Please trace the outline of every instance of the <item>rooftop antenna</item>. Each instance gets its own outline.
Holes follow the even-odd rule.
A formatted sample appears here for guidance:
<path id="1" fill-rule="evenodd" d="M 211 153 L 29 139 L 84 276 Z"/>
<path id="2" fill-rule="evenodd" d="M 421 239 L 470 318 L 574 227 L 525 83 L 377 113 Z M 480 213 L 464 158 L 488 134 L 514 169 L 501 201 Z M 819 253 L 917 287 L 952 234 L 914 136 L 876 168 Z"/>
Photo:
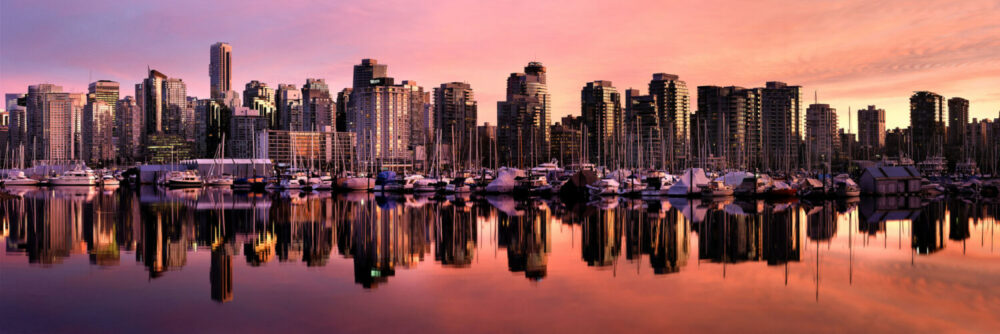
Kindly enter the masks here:
<path id="1" fill-rule="evenodd" d="M 814 90 L 814 104 L 818 104 L 818 90 Z"/>

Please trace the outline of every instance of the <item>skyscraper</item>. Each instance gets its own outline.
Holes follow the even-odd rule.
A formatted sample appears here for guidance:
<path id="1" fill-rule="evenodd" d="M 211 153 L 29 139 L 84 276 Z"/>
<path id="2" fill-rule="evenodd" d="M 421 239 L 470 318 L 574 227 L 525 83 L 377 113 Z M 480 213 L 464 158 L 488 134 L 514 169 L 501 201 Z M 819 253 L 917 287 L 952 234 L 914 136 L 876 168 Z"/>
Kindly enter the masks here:
<path id="1" fill-rule="evenodd" d="M 253 80 L 246 84 L 243 93 L 243 106 L 247 107 L 256 111 L 260 115 L 266 119 L 267 129 L 279 129 L 280 125 L 280 118 L 275 103 L 275 93 L 273 89 L 267 86 L 267 84 L 256 80 Z"/>
<path id="2" fill-rule="evenodd" d="M 341 132 L 347 132 L 349 128 L 353 128 L 352 121 L 353 123 L 353 118 L 348 116 L 352 114 L 350 112 L 350 98 L 353 92 L 353 89 L 348 87 L 338 92 L 336 100 L 336 131 Z"/>
<path id="3" fill-rule="evenodd" d="M 167 78 L 163 83 L 163 128 L 164 133 L 183 135 L 185 131 L 189 126 L 193 128 L 194 124 L 185 124 L 185 119 L 191 120 L 191 117 L 185 117 L 188 115 L 193 115 L 193 110 L 190 111 L 186 94 L 186 85 L 180 78 Z"/>
<path id="4" fill-rule="evenodd" d="M 149 74 L 142 84 L 142 94 L 141 105 L 145 114 L 144 119 L 146 123 L 146 127 L 144 135 L 165 132 L 164 124 L 165 120 L 164 116 L 163 93 L 163 84 L 167 76 L 155 70 L 149 70 Z"/>
<path id="5" fill-rule="evenodd" d="M 203 100 L 199 100 L 196 113 L 199 120 L 199 131 L 201 140 L 198 141 L 200 154 L 203 156 L 209 156 L 213 154 L 218 150 L 218 146 L 223 143 L 223 138 L 229 138 L 230 129 L 233 110 L 223 102 L 217 99 L 207 99 Z"/>
<path id="6" fill-rule="evenodd" d="M 307 80 L 301 91 L 302 96 L 303 114 L 303 119 L 302 123 L 303 131 L 311 131 L 320 130 L 325 126 L 330 126 L 336 124 L 333 118 L 336 114 L 336 107 L 335 102 L 332 98 L 327 85 L 324 79 L 307 78 Z"/>
<path id="7" fill-rule="evenodd" d="M 52 160 L 70 160 L 76 158 L 79 151 L 75 144 L 76 131 L 75 124 L 83 106 L 81 94 L 60 93 L 47 93 L 42 95 L 40 100 L 41 112 L 41 120 L 44 124 L 44 131 L 37 137 L 40 148 L 38 159 Z"/>
<path id="8" fill-rule="evenodd" d="M 122 163 L 129 163 L 141 157 L 142 132 L 144 126 L 142 109 L 137 104 L 135 99 L 131 96 L 126 96 L 125 98 L 118 101 L 115 110 L 115 118 L 118 143 L 118 154 Z"/>
<path id="9" fill-rule="evenodd" d="M 256 137 L 258 133 L 262 133 L 266 128 L 266 119 L 256 111 L 246 107 L 239 107 L 234 110 L 230 120 L 230 137 L 227 138 L 226 148 L 228 157 L 237 158 L 250 158 L 254 157 L 254 152 Z"/>
<path id="10" fill-rule="evenodd" d="M 434 107 L 432 124 L 427 126 L 420 138 L 427 141 L 434 132 L 441 134 L 441 143 L 450 148 L 457 158 L 456 165 L 469 163 L 469 154 L 475 143 L 477 116 L 477 104 L 471 84 L 461 82 L 451 82 L 442 84 L 434 89 Z"/>
<path id="11" fill-rule="evenodd" d="M 607 159 L 620 157 L 618 150 L 619 144 L 623 139 L 624 121 L 619 94 L 611 81 L 598 80 L 586 84 L 581 91 L 581 113 L 586 131 L 589 158 L 591 162 L 604 166 L 610 163 Z"/>
<path id="12" fill-rule="evenodd" d="M 649 86 L 650 95 L 654 100 L 663 138 L 663 144 L 666 149 L 665 157 L 674 171 L 682 168 L 688 152 L 689 128 L 688 120 L 689 112 L 689 96 L 685 81 L 680 81 L 677 75 L 662 73 L 654 73 Z"/>
<path id="13" fill-rule="evenodd" d="M 279 123 L 278 130 L 302 131 L 302 98 L 301 91 L 293 84 L 279 84 L 276 94 L 276 104 Z"/>
<path id="14" fill-rule="evenodd" d="M 884 154 L 885 138 L 886 133 L 885 122 L 885 109 L 877 109 L 875 105 L 870 105 L 865 109 L 858 110 L 858 138 L 860 149 L 860 158 L 865 159 L 874 159 L 876 156 Z"/>
<path id="15" fill-rule="evenodd" d="M 799 167 L 799 147 L 801 143 L 801 86 L 789 86 L 782 82 L 767 82 L 765 87 L 761 89 L 761 109 L 762 155 L 764 159 L 764 167 L 768 169 L 789 171 Z"/>
<path id="16" fill-rule="evenodd" d="M 910 129 L 912 150 L 911 157 L 915 162 L 920 162 L 932 157 L 942 155 L 945 138 L 944 100 L 942 96 L 928 91 L 917 91 L 910 97 Z"/>
<path id="17" fill-rule="evenodd" d="M 103 101 L 112 108 L 112 114 L 114 114 L 115 106 L 119 98 L 119 83 L 114 81 L 106 80 L 99 80 L 88 85 L 88 94 L 91 94 L 93 99 Z"/>
<path id="18" fill-rule="evenodd" d="M 353 131 L 357 136 L 359 159 L 368 161 L 370 156 L 383 164 L 401 163 L 409 160 L 411 156 L 409 151 L 410 141 L 410 90 L 404 85 L 395 85 L 393 78 L 383 78 L 371 79 L 371 84 L 353 91 L 354 127 Z"/>
<path id="19" fill-rule="evenodd" d="M 627 89 L 626 94 L 626 104 L 625 125 L 628 138 L 625 143 L 628 160 L 627 166 L 642 168 L 664 168 L 666 164 L 662 132 L 654 98 L 649 95 L 642 95 L 638 89 Z"/>
<path id="20" fill-rule="evenodd" d="M 7 146 L 13 150 L 24 144 L 27 137 L 27 133 L 26 94 L 19 93 L 15 94 L 5 94 L 5 106 L 8 118 L 6 124 L 8 128 Z M 25 144 L 25 160 L 31 159 L 29 148 Z"/>
<path id="21" fill-rule="evenodd" d="M 354 65 L 353 76 L 353 83 L 352 90 L 357 91 L 361 88 L 372 84 L 372 80 L 376 78 L 387 77 L 387 65 L 378 63 L 377 59 L 363 59 L 360 65 Z"/>
<path id="22" fill-rule="evenodd" d="M 949 139 L 949 144 L 954 148 L 960 149 L 965 142 L 967 132 L 966 128 L 969 121 L 969 100 L 959 97 L 954 97 L 948 100 L 948 127 L 947 131 Z"/>
<path id="23" fill-rule="evenodd" d="M 43 104 L 45 96 L 50 93 L 57 93 L 62 92 L 62 87 L 50 84 L 29 85 L 26 100 L 26 137 L 23 142 L 28 152 L 27 159 L 46 159 L 47 156 L 42 149 L 42 137 L 46 129 L 49 127 L 48 120 L 43 112 Z"/>
<path id="24" fill-rule="evenodd" d="M 231 90 L 231 53 L 232 49 L 230 45 L 222 42 L 214 43 L 210 48 L 210 62 L 209 66 L 210 86 L 210 97 L 214 99 L 224 98 L 224 93 Z"/>
<path id="25" fill-rule="evenodd" d="M 84 110 L 82 120 L 82 157 L 84 161 L 95 163 L 107 164 L 115 161 L 117 154 L 116 148 L 114 142 L 114 130 L 115 126 L 114 117 L 114 107 L 103 100 L 99 99 L 93 94 L 88 94 L 88 102 Z"/>
<path id="26" fill-rule="evenodd" d="M 712 86 L 698 86 L 698 107 L 691 125 L 691 141 L 692 155 L 701 158 L 705 161 L 710 157 L 723 158 L 727 166 L 749 169 L 755 167 L 751 162 L 758 161 L 750 150 L 752 143 L 750 133 L 759 134 L 759 129 L 753 131 L 754 122 L 759 112 L 759 105 L 756 101 L 756 90 L 733 86 L 726 87 Z"/>
<path id="27" fill-rule="evenodd" d="M 532 166 L 549 160 L 550 147 L 551 113 L 551 99 L 547 89 L 546 78 L 546 69 L 540 62 L 530 62 L 524 69 L 525 73 L 512 73 L 507 80 L 506 101 L 498 101 L 498 121 L 497 136 L 501 163 L 511 166 Z"/>
<path id="28" fill-rule="evenodd" d="M 430 92 L 426 91 L 414 81 L 410 80 L 403 80 L 401 85 L 408 90 L 410 100 L 408 104 L 410 109 L 408 113 L 410 119 L 409 123 L 410 129 L 409 149 L 414 151 L 415 147 L 430 142 L 431 129 L 433 128 L 433 120 L 427 117 L 432 106 Z"/>
<path id="29" fill-rule="evenodd" d="M 807 110 L 806 115 L 806 137 L 807 149 L 809 153 L 808 157 L 810 162 L 807 168 L 816 169 L 821 169 L 834 159 L 836 151 L 835 147 L 840 146 L 840 143 L 838 131 L 836 110 L 827 104 L 811 104 Z"/>

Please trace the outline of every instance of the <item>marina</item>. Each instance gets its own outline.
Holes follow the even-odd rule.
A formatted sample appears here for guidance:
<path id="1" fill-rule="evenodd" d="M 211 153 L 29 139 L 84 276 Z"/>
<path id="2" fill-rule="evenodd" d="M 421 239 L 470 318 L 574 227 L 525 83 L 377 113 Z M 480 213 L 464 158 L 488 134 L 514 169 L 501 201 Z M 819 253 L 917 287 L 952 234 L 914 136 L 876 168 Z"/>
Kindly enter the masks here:
<path id="1" fill-rule="evenodd" d="M 246 192 L 217 187 L 177 188 L 150 185 L 133 187 L 7 187 L 10 198 L 1 202 L 4 245 L 0 263 L 4 288 L 0 290 L 0 317 L 16 332 L 46 332 L 70 326 L 79 331 L 129 331 L 174 332 L 192 326 L 207 330 L 313 330 L 333 320 L 353 332 L 377 330 L 454 332 L 481 329 L 587 331 L 616 322 L 644 332 L 666 325 L 691 331 L 728 331 L 752 324 L 760 331 L 805 331 L 822 322 L 829 331 L 988 331 L 1000 324 L 987 310 L 1000 308 L 998 224 L 1000 205 L 996 198 L 891 196 L 826 199 L 776 199 L 601 196 L 581 201 L 493 194 L 397 194 L 288 190 Z M 40 319 L 54 311 L 63 315 L 58 328 L 46 321 L 9 321 L 13 319 Z M 78 317 L 71 309 L 92 304 Z M 426 321 L 441 316 L 449 321 Z"/>

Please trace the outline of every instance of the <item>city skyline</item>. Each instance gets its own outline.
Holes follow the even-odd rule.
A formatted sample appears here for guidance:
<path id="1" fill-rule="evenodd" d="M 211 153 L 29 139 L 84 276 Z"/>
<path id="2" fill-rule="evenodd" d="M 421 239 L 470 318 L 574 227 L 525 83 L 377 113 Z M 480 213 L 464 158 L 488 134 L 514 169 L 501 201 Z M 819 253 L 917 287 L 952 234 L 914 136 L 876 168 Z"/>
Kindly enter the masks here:
<path id="1" fill-rule="evenodd" d="M 1000 28 L 990 24 L 1000 11 L 1000 3 L 977 1 L 954 3 L 929 1 L 919 4 L 805 3 L 781 6 L 781 14 L 793 13 L 800 18 L 783 29 L 773 29 L 765 23 L 779 11 L 764 9 L 760 16 L 726 26 L 725 30 L 692 17 L 737 15 L 744 3 L 579 5 L 564 13 L 558 3 L 534 6 L 528 15 L 528 3 L 463 5 L 463 10 L 477 25 L 456 32 L 457 21 L 443 20 L 429 8 L 399 4 L 387 16 L 415 29 L 403 31 L 355 24 L 380 13 L 382 3 L 349 4 L 281 3 L 284 12 L 308 11 L 314 20 L 296 20 L 274 15 L 278 22 L 262 33 L 246 34 L 237 22 L 278 12 L 267 4 L 239 9 L 239 15 L 214 15 L 232 8 L 226 2 L 171 7 L 155 3 L 121 10 L 109 3 L 75 4 L 36 2 L 4 2 L 0 11 L 0 48 L 8 51 L 0 61 L 0 90 L 6 93 L 25 93 L 27 85 L 50 83 L 64 87 L 65 92 L 85 92 L 89 83 L 103 79 L 117 81 L 125 88 L 146 78 L 146 65 L 183 80 L 191 97 L 210 98 L 205 46 L 224 40 L 232 46 L 232 86 L 239 87 L 255 79 L 276 88 L 279 83 L 302 83 L 307 78 L 324 78 L 333 92 L 352 86 L 351 67 L 364 57 L 393 65 L 395 77 L 411 79 L 430 86 L 457 80 L 475 86 L 477 103 L 489 107 L 504 99 L 505 77 L 530 61 L 539 61 L 548 68 L 553 120 L 580 113 L 579 88 L 587 82 L 611 80 L 619 91 L 645 87 L 650 73 L 666 72 L 679 75 L 691 91 L 690 113 L 697 109 L 696 87 L 706 85 L 758 87 L 771 80 L 802 86 L 804 104 L 813 100 L 805 96 L 817 91 L 820 101 L 836 109 L 842 125 L 857 134 L 857 125 L 846 113 L 874 105 L 886 110 L 886 128 L 905 127 L 909 124 L 909 98 L 915 91 L 928 90 L 949 98 L 958 96 L 969 100 L 969 119 L 996 118 L 1000 97 L 991 84 L 1000 74 L 1000 43 L 991 38 L 1000 32 Z M 600 15 L 623 18 L 626 13 L 636 15 L 596 36 L 577 32 L 579 24 Z M 532 30 L 526 15 L 549 17 L 550 21 L 535 28 L 537 37 L 552 42 L 523 44 L 524 48 L 509 48 L 519 36 L 505 33 Z M 676 33 L 642 35 L 643 28 L 667 21 L 665 29 L 676 29 Z M 479 111 L 478 123 L 495 123 L 497 109 L 488 107 Z M 104 51 L 142 41 L 159 47 L 133 47 L 110 57 Z M 96 22 L 86 18 L 98 13 L 122 16 L 122 21 Z M 877 16 L 883 9 L 907 15 Z M 639 8 L 668 6 L 642 14 Z M 335 15 L 336 23 L 323 23 L 326 15 Z M 193 22 L 203 15 L 223 18 Z M 39 24 L 63 27 L 59 29 L 37 29 Z M 502 20 L 498 12 L 522 19 Z M 423 43 L 401 43 L 419 37 Z M 939 5 L 932 11 L 915 8 Z M 323 38 L 330 43 L 314 43 L 315 38 Z M 931 20 L 937 14 L 950 20 Z M 744 42 L 748 34 L 759 38 Z M 123 29 L 130 22 L 138 27 Z M 862 31 L 867 38 L 855 38 Z"/>

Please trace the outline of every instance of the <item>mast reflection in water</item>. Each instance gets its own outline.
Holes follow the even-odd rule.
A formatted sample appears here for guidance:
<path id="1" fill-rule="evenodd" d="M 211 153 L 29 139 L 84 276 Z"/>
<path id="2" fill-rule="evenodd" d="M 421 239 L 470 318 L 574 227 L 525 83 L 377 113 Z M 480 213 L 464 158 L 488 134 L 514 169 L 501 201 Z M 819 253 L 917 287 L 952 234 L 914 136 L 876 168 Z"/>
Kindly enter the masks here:
<path id="1" fill-rule="evenodd" d="M 346 301 L 363 304 L 366 297 L 349 292 L 395 286 L 443 304 L 435 306 L 401 297 L 378 311 L 390 315 L 412 310 L 411 303 L 443 312 L 471 312 L 466 304 L 448 304 L 448 298 L 466 297 L 506 307 L 556 318 L 551 311 L 527 306 L 522 302 L 552 303 L 551 298 L 586 298 L 595 310 L 603 303 L 626 309 L 641 308 L 683 297 L 691 311 L 729 310 L 731 302 L 761 303 L 760 310 L 742 312 L 763 314 L 769 308 L 797 307 L 790 315 L 808 316 L 805 300 L 847 310 L 865 302 L 902 315 L 911 303 L 924 303 L 931 308 L 967 308 L 969 313 L 957 316 L 953 310 L 935 329 L 974 329 L 1000 325 L 997 319 L 975 313 L 997 305 L 1000 295 L 996 287 L 1000 250 L 994 247 L 999 204 L 994 200 L 946 199 L 930 201 L 912 197 L 886 197 L 833 201 L 798 201 L 663 199 L 649 200 L 597 199 L 589 203 L 566 203 L 555 200 L 517 200 L 508 196 L 430 198 L 410 195 L 377 196 L 365 193 L 338 194 L 289 192 L 260 194 L 211 189 L 169 190 L 145 186 L 138 190 L 65 187 L 10 190 L 20 198 L 2 201 L 4 310 L 19 309 L 6 315 L 32 316 L 32 309 L 21 309 L 12 302 L 34 295 L 32 305 L 45 306 L 76 295 L 50 296 L 38 293 L 55 279 L 84 266 L 109 270 L 100 276 L 131 287 L 128 293 L 153 297 L 165 292 L 155 287 L 168 286 L 185 296 L 206 289 L 204 279 L 190 280 L 189 275 L 208 276 L 208 298 L 172 298 L 178 308 L 205 299 L 240 308 L 242 296 L 258 303 L 271 290 L 305 292 L 299 298 L 327 290 Z M 91 289 L 117 299 L 124 290 L 86 280 L 66 279 L 58 289 L 72 291 Z M 135 286 L 129 257 L 144 269 L 148 287 Z M 502 270 L 526 278 L 537 294 L 518 281 L 495 273 Z M 881 300 L 852 301 L 879 290 Z M 45 331 L 45 324 L 29 324 L 15 329 Z M 399 291 L 391 289 L 367 296 L 398 296 Z M 336 298 L 309 301 L 314 307 L 334 302 Z M 368 324 L 359 328 L 394 328 L 392 324 Z M 939 294 L 938 286 L 954 286 L 950 294 Z M 846 329 L 867 322 L 849 321 L 839 325 Z M 552 329 L 577 328 L 569 322 Z M 300 312 L 312 312 L 297 306 L 288 306 Z M 343 274 L 354 281 L 344 286 Z M 823 310 L 819 317 L 836 316 Z M 833 297 L 820 301 L 821 292 Z"/>

